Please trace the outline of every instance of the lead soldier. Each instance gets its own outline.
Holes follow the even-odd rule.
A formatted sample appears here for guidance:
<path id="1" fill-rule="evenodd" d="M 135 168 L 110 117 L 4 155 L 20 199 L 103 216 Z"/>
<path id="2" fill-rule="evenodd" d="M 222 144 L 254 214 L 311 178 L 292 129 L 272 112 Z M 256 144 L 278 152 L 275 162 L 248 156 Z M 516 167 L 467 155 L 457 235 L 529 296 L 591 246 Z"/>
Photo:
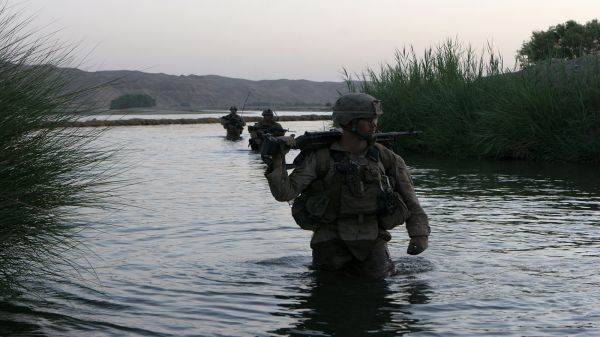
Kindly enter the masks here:
<path id="1" fill-rule="evenodd" d="M 317 269 L 332 270 L 348 270 L 374 278 L 383 278 L 396 272 L 388 250 L 388 243 L 391 238 L 390 230 L 404 223 L 410 237 L 407 254 L 418 255 L 427 248 L 430 231 L 428 219 L 415 194 L 411 177 L 403 159 L 391 150 L 374 141 L 377 119 L 382 113 L 378 100 L 368 94 L 352 93 L 340 97 L 333 106 L 333 121 L 335 126 L 342 128 L 342 137 L 328 147 L 308 153 L 291 174 L 287 174 L 283 153 L 273 156 L 265 173 L 272 194 L 277 201 L 294 201 L 292 211 L 294 218 L 301 228 L 314 231 L 311 241 L 313 266 Z"/>

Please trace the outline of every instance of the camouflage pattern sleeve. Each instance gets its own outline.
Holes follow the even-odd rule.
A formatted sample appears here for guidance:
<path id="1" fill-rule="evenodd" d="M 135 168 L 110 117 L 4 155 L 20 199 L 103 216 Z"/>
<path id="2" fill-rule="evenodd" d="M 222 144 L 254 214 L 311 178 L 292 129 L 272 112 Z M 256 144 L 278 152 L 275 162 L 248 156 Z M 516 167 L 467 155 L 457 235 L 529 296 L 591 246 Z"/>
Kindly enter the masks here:
<path id="1" fill-rule="evenodd" d="M 306 157 L 299 166 L 294 169 L 290 175 L 288 175 L 287 170 L 281 165 L 275 166 L 271 172 L 265 174 L 268 181 L 271 192 L 274 198 L 279 201 L 289 201 L 295 198 L 313 181 L 317 178 L 317 172 L 316 157 L 315 153 L 312 153 Z"/>
<path id="2" fill-rule="evenodd" d="M 398 155 L 391 151 L 387 154 L 393 156 L 393 160 L 394 164 L 391 168 L 391 172 L 390 172 L 396 183 L 395 190 L 401 195 L 407 206 L 411 216 L 406 220 L 406 225 L 407 231 L 410 237 L 419 236 L 428 236 L 430 233 L 430 228 L 427 215 L 421 206 L 415 192 L 412 179 L 408 169 L 403 159 Z"/>

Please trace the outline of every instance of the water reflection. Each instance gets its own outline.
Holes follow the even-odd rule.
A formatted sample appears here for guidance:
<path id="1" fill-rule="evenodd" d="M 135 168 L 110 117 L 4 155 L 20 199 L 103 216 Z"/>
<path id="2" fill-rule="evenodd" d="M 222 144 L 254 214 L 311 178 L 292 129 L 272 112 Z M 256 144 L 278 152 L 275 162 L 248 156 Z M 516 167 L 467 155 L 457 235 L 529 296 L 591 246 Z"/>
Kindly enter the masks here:
<path id="1" fill-rule="evenodd" d="M 524 196 L 534 196 L 560 192 L 566 195 L 585 194 L 597 197 L 600 192 L 600 178 L 597 167 L 570 163 L 552 163 L 521 161 L 501 161 L 466 159 L 456 159 L 420 154 L 408 153 L 402 155 L 408 164 L 420 169 L 417 174 L 426 177 L 416 185 L 422 189 L 434 188 L 443 195 L 449 194 L 472 195 L 495 193 L 500 189 L 507 192 Z"/>
<path id="2" fill-rule="evenodd" d="M 390 289 L 398 285 L 399 277 L 389 280 L 369 281 L 356 277 L 321 271 L 315 271 L 310 275 L 308 286 L 289 289 L 293 296 L 279 296 L 285 304 L 279 304 L 283 309 L 273 314 L 277 316 L 284 316 L 293 320 L 292 326 L 272 331 L 275 335 L 296 336 L 397 336 L 407 333 L 423 331 L 419 324 L 420 320 L 412 314 L 410 309 L 412 305 L 427 304 L 430 299 L 429 295 L 430 289 L 428 283 L 410 278 L 404 279 L 407 283 L 394 290 Z"/>

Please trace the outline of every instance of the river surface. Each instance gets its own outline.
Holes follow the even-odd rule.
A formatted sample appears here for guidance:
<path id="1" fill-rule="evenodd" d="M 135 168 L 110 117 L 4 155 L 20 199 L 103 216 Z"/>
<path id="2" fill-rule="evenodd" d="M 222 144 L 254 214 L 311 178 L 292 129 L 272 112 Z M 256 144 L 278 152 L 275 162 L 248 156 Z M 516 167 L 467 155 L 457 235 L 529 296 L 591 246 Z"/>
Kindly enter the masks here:
<path id="1" fill-rule="evenodd" d="M 82 232 L 88 261 L 95 271 L 60 282 L 36 280 L 42 290 L 0 303 L 0 336 L 457 336 L 600 336 L 600 175 L 597 167 L 523 162 L 460 161 L 405 154 L 422 204 L 429 216 L 432 230 L 429 249 L 418 257 L 406 255 L 407 236 L 404 228 L 394 229 L 390 249 L 400 273 L 384 281 L 368 281 L 341 275 L 318 273 L 310 269 L 310 232 L 300 230 L 294 223 L 287 203 L 280 203 L 271 198 L 259 156 L 249 151 L 246 132 L 241 142 L 225 141 L 223 128 L 217 124 L 117 127 L 108 131 L 99 142 L 123 146 L 117 165 L 126 184 L 119 183 L 119 210 L 95 212 L 93 222 L 100 223 Z M 286 122 L 284 127 L 300 132 L 325 128 L 324 122 Z"/>

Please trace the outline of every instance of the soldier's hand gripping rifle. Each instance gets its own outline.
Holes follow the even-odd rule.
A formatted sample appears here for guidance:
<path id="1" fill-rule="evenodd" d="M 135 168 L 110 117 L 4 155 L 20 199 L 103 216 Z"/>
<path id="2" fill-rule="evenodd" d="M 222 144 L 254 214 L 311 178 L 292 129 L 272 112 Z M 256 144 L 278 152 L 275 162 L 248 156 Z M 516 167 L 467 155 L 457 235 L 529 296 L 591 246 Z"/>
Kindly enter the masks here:
<path id="1" fill-rule="evenodd" d="M 300 149 L 301 153 L 298 159 L 303 155 L 311 151 L 330 146 L 334 142 L 340 139 L 342 135 L 341 131 L 334 129 L 333 130 L 320 132 L 308 132 L 296 138 L 289 136 L 274 137 L 270 135 L 265 135 L 264 142 L 261 153 L 261 157 L 267 165 L 272 165 L 275 156 L 282 156 L 284 161 L 284 156 L 290 149 Z M 403 136 L 421 134 L 423 131 L 403 131 L 401 132 L 395 132 L 375 133 L 373 136 L 376 142 L 380 143 L 389 148 L 395 140 Z"/>

